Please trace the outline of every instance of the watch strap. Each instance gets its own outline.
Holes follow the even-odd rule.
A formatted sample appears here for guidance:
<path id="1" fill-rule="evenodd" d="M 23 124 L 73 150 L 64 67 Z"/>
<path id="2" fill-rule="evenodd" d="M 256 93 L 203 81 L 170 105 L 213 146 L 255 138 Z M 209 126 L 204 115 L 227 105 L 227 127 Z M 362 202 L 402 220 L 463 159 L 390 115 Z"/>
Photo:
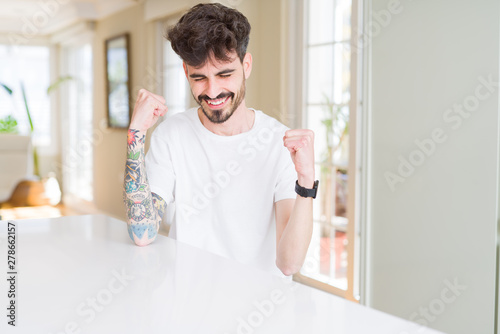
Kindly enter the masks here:
<path id="1" fill-rule="evenodd" d="M 296 182 L 295 188 L 295 192 L 302 197 L 306 198 L 309 197 L 316 198 L 318 186 L 319 184 L 319 180 L 316 180 L 312 189 L 306 188 L 303 187 L 298 184 L 298 179 Z"/>

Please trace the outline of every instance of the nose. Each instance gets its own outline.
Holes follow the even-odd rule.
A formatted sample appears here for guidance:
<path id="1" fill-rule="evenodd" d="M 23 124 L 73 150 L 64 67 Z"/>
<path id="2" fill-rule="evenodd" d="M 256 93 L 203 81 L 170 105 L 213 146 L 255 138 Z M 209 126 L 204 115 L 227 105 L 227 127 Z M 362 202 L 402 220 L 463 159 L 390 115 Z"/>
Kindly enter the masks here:
<path id="1" fill-rule="evenodd" d="M 212 99 L 215 99 L 221 92 L 220 87 L 216 80 L 212 78 L 211 78 L 207 80 L 207 86 L 205 92 L 206 95 Z"/>

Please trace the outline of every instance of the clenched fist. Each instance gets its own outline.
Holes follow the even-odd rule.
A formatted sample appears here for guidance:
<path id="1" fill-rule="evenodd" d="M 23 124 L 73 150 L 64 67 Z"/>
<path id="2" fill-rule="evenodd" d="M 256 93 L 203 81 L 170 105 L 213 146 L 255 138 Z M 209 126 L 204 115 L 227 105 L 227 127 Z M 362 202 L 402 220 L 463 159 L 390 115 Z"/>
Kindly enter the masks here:
<path id="1" fill-rule="evenodd" d="M 312 188 L 314 183 L 315 166 L 314 163 L 314 133 L 312 130 L 304 129 L 293 129 L 285 132 L 285 136 L 283 138 L 283 144 L 289 151 L 297 173 L 299 186 L 300 185 L 307 188 Z"/>
<path id="2" fill-rule="evenodd" d="M 140 89 L 137 98 L 129 128 L 141 131 L 146 131 L 156 123 L 159 117 L 165 115 L 168 109 L 165 104 L 165 99 L 161 96 L 154 94 L 150 92 L 145 89 Z"/>

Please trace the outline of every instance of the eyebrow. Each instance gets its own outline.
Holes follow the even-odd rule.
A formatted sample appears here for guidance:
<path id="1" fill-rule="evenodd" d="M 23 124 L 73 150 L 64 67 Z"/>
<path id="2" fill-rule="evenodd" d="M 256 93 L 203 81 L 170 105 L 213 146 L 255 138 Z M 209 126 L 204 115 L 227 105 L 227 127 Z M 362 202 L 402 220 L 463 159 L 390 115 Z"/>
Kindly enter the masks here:
<path id="1" fill-rule="evenodd" d="M 234 69 L 226 69 L 221 71 L 217 73 L 216 72 L 216 76 L 232 73 L 236 70 Z M 203 78 L 207 77 L 205 75 L 193 73 L 193 74 L 188 75 L 191 76 L 189 77 L 194 79 L 197 78 Z"/>

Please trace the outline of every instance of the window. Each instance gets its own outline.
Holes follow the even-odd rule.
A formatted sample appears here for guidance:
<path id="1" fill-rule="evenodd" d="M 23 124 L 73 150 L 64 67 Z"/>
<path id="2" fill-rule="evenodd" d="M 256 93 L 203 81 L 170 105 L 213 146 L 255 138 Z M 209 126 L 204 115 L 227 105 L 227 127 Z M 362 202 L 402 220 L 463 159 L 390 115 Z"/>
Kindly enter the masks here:
<path id="1" fill-rule="evenodd" d="M 162 41 L 162 63 L 163 67 L 162 71 L 163 79 L 163 96 L 165 97 L 168 110 L 166 117 L 169 117 L 177 113 L 187 110 L 190 97 L 188 83 L 184 73 L 181 59 L 173 50 L 169 41 L 163 37 L 164 28 L 174 24 L 178 21 L 180 17 L 176 17 L 166 21 L 161 25 Z"/>
<path id="2" fill-rule="evenodd" d="M 302 126 L 315 131 L 315 147 L 316 177 L 321 181 L 313 212 L 314 225 L 312 241 L 303 267 L 297 279 L 323 288 L 334 293 L 345 296 L 348 288 L 354 284 L 352 277 L 349 282 L 349 266 L 355 266 L 354 256 L 348 252 L 348 231 L 354 229 L 354 216 L 350 211 L 355 207 L 350 202 L 352 196 L 350 184 L 354 180 L 355 172 L 351 157 L 353 152 L 351 135 L 356 125 L 352 123 L 351 92 L 355 87 L 351 83 L 351 24 L 352 0 L 303 0 L 304 35 L 302 44 L 304 85 L 302 89 Z"/>
<path id="3" fill-rule="evenodd" d="M 90 44 L 65 46 L 62 50 L 63 66 L 63 73 L 73 78 L 63 86 L 62 107 L 63 154 L 62 158 L 63 164 L 63 175 L 65 196 L 71 196 L 91 202 L 93 198 L 93 147 L 98 143 L 94 142 L 103 138 L 93 135 L 92 80 L 92 49 Z"/>
<path id="4" fill-rule="evenodd" d="M 186 111 L 190 106 L 190 93 L 189 86 L 183 68 L 181 59 L 173 50 L 169 41 L 164 36 L 166 28 L 177 23 L 181 16 L 175 16 L 163 21 L 158 22 L 157 37 L 157 42 L 159 46 L 158 63 L 161 67 L 158 71 L 161 75 L 162 88 L 160 94 L 165 97 L 166 103 L 168 110 L 167 114 L 163 117 L 170 117 L 178 113 Z M 164 233 L 168 234 L 169 228 L 173 221 L 175 213 L 175 202 L 167 207 L 164 219 L 165 224 L 160 225 Z M 160 119 L 157 123 L 158 125 L 161 121 Z"/>
<path id="5" fill-rule="evenodd" d="M 50 84 L 50 49 L 46 46 L 22 46 L 0 45 L 0 82 L 6 85 L 14 91 L 11 97 L 3 90 L 0 91 L 0 119 L 10 114 L 17 120 L 19 130 L 21 134 L 30 134 L 30 124 L 27 115 L 21 87 L 23 84 L 26 95 L 26 98 L 34 127 L 33 140 L 33 144 L 38 147 L 46 147 L 51 145 L 53 136 L 51 125 L 52 119 L 50 101 L 47 90 Z"/>

